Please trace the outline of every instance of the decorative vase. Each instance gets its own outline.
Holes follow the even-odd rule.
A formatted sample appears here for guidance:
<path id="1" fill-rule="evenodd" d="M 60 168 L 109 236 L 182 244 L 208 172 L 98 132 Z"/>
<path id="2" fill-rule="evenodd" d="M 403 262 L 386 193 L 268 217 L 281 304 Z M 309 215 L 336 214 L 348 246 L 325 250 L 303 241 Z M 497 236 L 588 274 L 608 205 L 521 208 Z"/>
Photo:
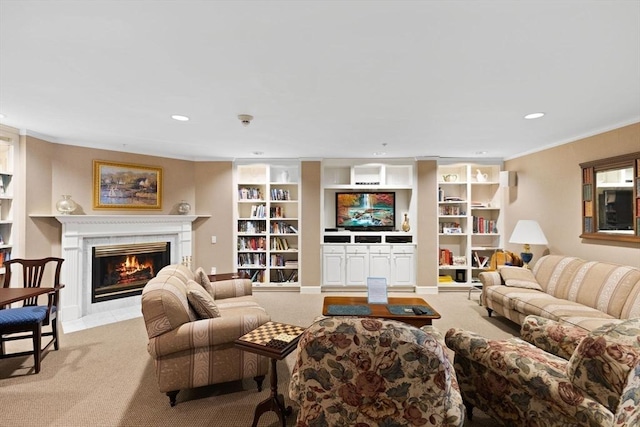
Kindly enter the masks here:
<path id="1" fill-rule="evenodd" d="M 191 205 L 187 202 L 184 200 L 183 200 L 178 204 L 177 209 L 178 213 L 182 215 L 185 215 L 189 213 L 191 209 Z"/>
<path id="2" fill-rule="evenodd" d="M 62 199 L 56 203 L 56 207 L 57 211 L 64 215 L 70 214 L 72 212 L 77 208 L 77 204 L 72 200 L 70 195 L 62 195 Z"/>
<path id="3" fill-rule="evenodd" d="M 406 212 L 404 215 L 404 219 L 402 223 L 402 231 L 406 232 L 410 231 L 410 227 L 409 222 L 408 215 Z"/>

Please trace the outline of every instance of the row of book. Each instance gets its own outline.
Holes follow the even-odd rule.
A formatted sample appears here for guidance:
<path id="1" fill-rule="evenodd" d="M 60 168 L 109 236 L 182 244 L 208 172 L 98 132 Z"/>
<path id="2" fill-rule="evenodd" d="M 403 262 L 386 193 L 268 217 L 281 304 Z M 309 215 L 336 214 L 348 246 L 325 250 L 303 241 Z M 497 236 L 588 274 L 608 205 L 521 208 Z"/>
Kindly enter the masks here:
<path id="1" fill-rule="evenodd" d="M 243 266 L 266 266 L 266 257 L 265 253 L 239 253 L 238 256 L 238 265 Z"/>
<path id="2" fill-rule="evenodd" d="M 298 271 L 296 270 L 289 272 L 282 270 L 277 270 L 275 273 L 275 281 L 273 277 L 272 276 L 272 281 L 277 283 L 290 282 L 297 282 L 298 280 Z"/>
<path id="3" fill-rule="evenodd" d="M 277 189 L 273 188 L 275 189 L 271 189 L 271 200 L 281 200 L 286 201 L 291 200 L 290 194 L 290 190 Z"/>
<path id="4" fill-rule="evenodd" d="M 238 196 L 239 200 L 262 200 L 262 196 L 261 189 L 259 188 L 253 188 L 241 187 L 238 191 Z"/>
<path id="5" fill-rule="evenodd" d="M 276 234 L 295 234 L 299 231 L 292 225 L 288 223 L 281 221 L 277 221 L 275 222 L 271 222 L 270 227 L 270 232 Z"/>
<path id="6" fill-rule="evenodd" d="M 459 216 L 463 215 L 462 216 L 466 215 L 466 211 L 460 206 L 454 205 L 443 205 L 439 207 L 439 215 L 443 216 L 450 215 Z"/>
<path id="7" fill-rule="evenodd" d="M 2 265 L 5 261 L 9 261 L 11 258 L 11 249 L 9 248 L 5 248 L 7 249 L 1 249 L 0 252 L 0 265 Z"/>
<path id="8" fill-rule="evenodd" d="M 255 221 L 239 220 L 238 223 L 238 232 L 242 233 L 253 234 L 262 234 L 266 233 L 266 225 L 265 221 Z"/>
<path id="9" fill-rule="evenodd" d="M 298 264 L 297 260 L 287 260 L 283 255 L 279 254 L 272 254 L 270 258 L 270 266 L 273 267 L 278 267 L 297 268 Z"/>
<path id="10" fill-rule="evenodd" d="M 244 251 L 249 250 L 266 250 L 266 237 L 239 237 L 238 240 L 238 250 Z"/>
<path id="11" fill-rule="evenodd" d="M 439 251 L 439 265 L 452 265 L 453 263 L 453 254 L 451 250 L 442 248 Z"/>
<path id="12" fill-rule="evenodd" d="M 478 268 L 486 268 L 489 266 L 490 258 L 491 257 L 479 255 L 478 253 L 474 251 L 472 255 L 473 260 L 472 261 L 472 266 Z"/>
<path id="13" fill-rule="evenodd" d="M 286 238 L 277 237 L 273 237 L 271 241 L 271 249 L 274 250 L 289 250 L 289 244 Z"/>
<path id="14" fill-rule="evenodd" d="M 273 206 L 271 207 L 270 208 L 270 217 L 273 218 L 284 218 L 285 216 L 285 211 L 284 207 L 280 206 Z"/>
<path id="15" fill-rule="evenodd" d="M 257 269 L 240 269 L 242 270 L 238 270 L 238 273 L 244 277 L 249 278 L 253 282 L 263 282 L 264 278 L 265 270 Z"/>
<path id="16" fill-rule="evenodd" d="M 498 233 L 497 227 L 496 220 L 483 218 L 484 217 L 478 217 L 474 216 L 472 221 L 473 221 L 472 225 L 473 233 L 477 233 L 481 234 L 486 233 Z"/>
<path id="17" fill-rule="evenodd" d="M 253 205 L 251 206 L 251 210 L 250 217 L 253 218 L 265 218 L 266 216 L 266 206 L 264 205 Z"/>

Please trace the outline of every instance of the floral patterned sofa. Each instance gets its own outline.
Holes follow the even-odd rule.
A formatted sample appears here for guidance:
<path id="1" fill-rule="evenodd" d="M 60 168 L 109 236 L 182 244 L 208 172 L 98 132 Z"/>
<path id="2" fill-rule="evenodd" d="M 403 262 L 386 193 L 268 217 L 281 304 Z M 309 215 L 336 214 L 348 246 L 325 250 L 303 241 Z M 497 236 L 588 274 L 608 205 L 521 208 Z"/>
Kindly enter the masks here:
<path id="1" fill-rule="evenodd" d="M 522 326 L 522 339 L 490 340 L 471 332 L 453 328 L 446 333 L 446 345 L 455 352 L 454 364 L 469 418 L 472 418 L 472 408 L 476 406 L 504 426 L 543 426 L 640 427 L 640 317 L 606 325 L 589 332 L 567 323 L 560 323 L 537 316 L 528 316 Z"/>
<path id="2" fill-rule="evenodd" d="M 640 317 L 640 269 L 635 267 L 603 262 L 587 261 L 574 257 L 555 255 L 548 255 L 539 259 L 531 270 L 515 267 L 504 267 L 497 271 L 488 271 L 478 274 L 484 288 L 480 299 L 490 315 L 495 312 L 521 325 L 527 315 L 536 315 L 550 319 L 570 323 L 588 330 L 597 328 L 605 324 L 625 319 Z"/>
<path id="3" fill-rule="evenodd" d="M 210 282 L 201 267 L 195 273 L 183 265 L 169 265 L 160 270 L 156 276 L 145 285 L 142 295 L 142 311 L 149 339 L 147 348 L 154 362 L 159 389 L 169 396 L 171 406 L 175 406 L 178 390 L 232 381 L 254 377 L 257 382 L 259 391 L 269 368 L 269 358 L 242 351 L 234 347 L 233 342 L 244 334 L 269 321 L 270 317 L 252 295 L 251 281 L 247 279 L 236 279 Z"/>
<path id="4" fill-rule="evenodd" d="M 343 317 L 323 317 L 315 321 L 302 335 L 298 344 L 298 352 L 289 387 L 290 398 L 300 406 L 296 427 L 324 426 L 462 426 L 464 422 L 464 408 L 453 368 L 447 356 L 445 348 L 437 336 L 422 330 L 398 321 L 369 318 Z"/>

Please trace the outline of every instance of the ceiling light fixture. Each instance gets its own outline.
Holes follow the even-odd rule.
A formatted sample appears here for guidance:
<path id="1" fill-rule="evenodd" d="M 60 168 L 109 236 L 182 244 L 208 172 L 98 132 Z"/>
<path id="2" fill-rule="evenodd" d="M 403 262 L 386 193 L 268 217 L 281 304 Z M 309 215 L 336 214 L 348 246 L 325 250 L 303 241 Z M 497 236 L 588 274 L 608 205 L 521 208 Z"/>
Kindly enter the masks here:
<path id="1" fill-rule="evenodd" d="M 535 119 L 543 117 L 546 114 L 543 112 L 538 112 L 534 113 L 531 113 L 524 116 L 524 119 Z"/>
<path id="2" fill-rule="evenodd" d="M 188 121 L 190 120 L 189 117 L 181 115 L 172 115 L 171 118 L 178 121 Z"/>
<path id="3" fill-rule="evenodd" d="M 249 126 L 249 125 L 253 119 L 253 116 L 246 114 L 241 114 L 237 116 L 238 118 L 241 122 L 244 127 Z"/>

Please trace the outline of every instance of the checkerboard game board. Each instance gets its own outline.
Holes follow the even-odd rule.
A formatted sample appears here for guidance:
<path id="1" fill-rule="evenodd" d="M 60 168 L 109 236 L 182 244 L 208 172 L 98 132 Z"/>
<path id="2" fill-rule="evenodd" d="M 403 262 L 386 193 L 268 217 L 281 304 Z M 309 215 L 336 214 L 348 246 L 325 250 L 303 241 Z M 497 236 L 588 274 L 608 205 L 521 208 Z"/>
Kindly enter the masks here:
<path id="1" fill-rule="evenodd" d="M 274 322 L 270 321 L 253 330 L 241 337 L 238 341 L 244 342 L 257 345 L 268 346 L 270 341 L 276 338 L 277 340 L 285 343 L 283 347 L 304 332 L 305 328 L 300 327 L 293 325 Z"/>

